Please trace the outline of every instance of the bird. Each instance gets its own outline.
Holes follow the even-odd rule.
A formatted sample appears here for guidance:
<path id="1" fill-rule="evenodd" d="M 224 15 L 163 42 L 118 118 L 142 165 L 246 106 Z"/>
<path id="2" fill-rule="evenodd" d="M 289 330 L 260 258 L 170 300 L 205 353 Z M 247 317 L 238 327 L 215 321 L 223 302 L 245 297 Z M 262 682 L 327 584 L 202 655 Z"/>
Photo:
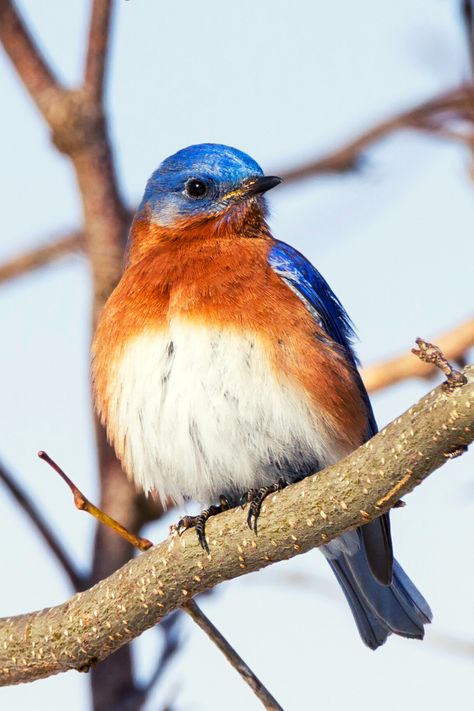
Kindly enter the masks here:
<path id="1" fill-rule="evenodd" d="M 295 248 L 272 237 L 265 194 L 281 182 L 279 177 L 265 175 L 258 163 L 243 151 L 221 144 L 206 143 L 189 146 L 166 158 L 152 174 L 131 225 L 123 274 L 101 313 L 92 347 L 92 377 L 96 409 L 126 473 L 140 489 L 177 504 L 193 499 L 208 507 L 198 516 L 184 516 L 179 525 L 180 531 L 195 525 L 202 546 L 208 550 L 204 526 L 210 516 L 247 501 L 249 525 L 256 533 L 261 504 L 267 495 L 339 461 L 378 432 L 369 398 L 359 373 L 354 347 L 354 327 L 341 303 L 317 269 Z M 346 533 L 320 547 L 344 592 L 363 642 L 373 650 L 383 644 L 391 633 L 421 640 L 432 614 L 427 602 L 393 556 L 389 517 L 386 513 L 370 523 Z"/>

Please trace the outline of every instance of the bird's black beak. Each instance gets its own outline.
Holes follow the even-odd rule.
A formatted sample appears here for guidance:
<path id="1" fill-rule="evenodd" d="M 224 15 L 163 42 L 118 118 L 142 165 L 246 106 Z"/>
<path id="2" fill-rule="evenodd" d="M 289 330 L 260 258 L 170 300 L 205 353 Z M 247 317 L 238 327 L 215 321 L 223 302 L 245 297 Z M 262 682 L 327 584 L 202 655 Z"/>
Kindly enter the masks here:
<path id="1" fill-rule="evenodd" d="M 262 194 L 278 185 L 282 182 L 282 178 L 275 176 L 263 176 L 258 178 L 250 180 L 245 187 L 245 195 L 251 195 Z"/>

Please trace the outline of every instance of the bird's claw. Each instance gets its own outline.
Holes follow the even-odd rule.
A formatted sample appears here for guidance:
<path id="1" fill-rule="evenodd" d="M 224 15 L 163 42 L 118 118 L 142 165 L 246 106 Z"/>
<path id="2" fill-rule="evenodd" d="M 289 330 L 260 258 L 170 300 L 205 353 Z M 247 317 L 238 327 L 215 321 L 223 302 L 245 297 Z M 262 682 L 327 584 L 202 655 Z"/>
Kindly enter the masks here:
<path id="1" fill-rule="evenodd" d="M 225 496 L 220 496 L 220 504 L 210 506 L 199 514 L 194 516 L 188 515 L 185 516 L 178 521 L 176 528 L 178 535 L 181 536 L 184 532 L 190 528 L 195 528 L 199 543 L 204 550 L 209 554 L 210 552 L 209 546 L 206 539 L 205 530 L 207 520 L 212 516 L 216 515 L 230 508 L 229 503 Z"/>
<path id="2" fill-rule="evenodd" d="M 278 482 L 268 486 L 255 489 L 251 489 L 241 497 L 240 502 L 242 509 L 246 503 L 250 504 L 247 516 L 247 523 L 250 529 L 257 535 L 257 525 L 261 510 L 262 505 L 266 497 L 271 494 L 281 490 L 287 486 L 288 482 L 281 478 Z"/>

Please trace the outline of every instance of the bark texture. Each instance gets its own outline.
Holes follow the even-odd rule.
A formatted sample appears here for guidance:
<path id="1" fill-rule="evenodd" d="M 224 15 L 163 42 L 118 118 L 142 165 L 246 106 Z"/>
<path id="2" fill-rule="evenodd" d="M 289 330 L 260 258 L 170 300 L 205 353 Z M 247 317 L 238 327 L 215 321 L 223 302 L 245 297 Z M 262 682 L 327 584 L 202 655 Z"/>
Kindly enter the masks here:
<path id="1" fill-rule="evenodd" d="M 207 555 L 200 547 L 194 532 L 190 530 L 180 538 L 175 533 L 88 590 L 77 594 L 62 605 L 36 612 L 0 620 L 0 683 L 4 685 L 30 681 L 72 669 L 86 671 L 198 594 L 222 582 L 305 552 L 328 541 L 349 529 L 367 522 L 386 511 L 430 474 L 451 458 L 463 452 L 474 438 L 474 365 L 464 369 L 465 385 L 449 388 L 445 382 L 432 391 L 363 446 L 337 464 L 290 487 L 267 500 L 260 521 L 258 538 L 248 529 L 243 512 L 238 508 L 209 520 L 207 530 L 211 554 Z"/>

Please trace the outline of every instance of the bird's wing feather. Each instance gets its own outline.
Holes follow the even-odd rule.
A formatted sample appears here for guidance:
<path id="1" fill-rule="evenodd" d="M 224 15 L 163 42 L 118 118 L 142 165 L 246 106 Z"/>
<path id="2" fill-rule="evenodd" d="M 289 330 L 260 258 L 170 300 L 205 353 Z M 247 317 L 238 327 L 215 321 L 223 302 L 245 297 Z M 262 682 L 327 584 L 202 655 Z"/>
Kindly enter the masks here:
<path id="1" fill-rule="evenodd" d="M 303 302 L 318 324 L 332 340 L 339 345 L 354 368 L 354 376 L 367 409 L 367 440 L 377 432 L 376 422 L 367 392 L 357 369 L 358 362 L 352 346 L 354 331 L 352 323 L 341 303 L 322 276 L 304 256 L 291 246 L 276 240 L 269 251 L 268 260 L 271 267 Z M 384 584 L 390 584 L 392 576 L 393 554 L 388 513 L 360 529 L 362 538 L 371 570 L 377 579 Z"/>

